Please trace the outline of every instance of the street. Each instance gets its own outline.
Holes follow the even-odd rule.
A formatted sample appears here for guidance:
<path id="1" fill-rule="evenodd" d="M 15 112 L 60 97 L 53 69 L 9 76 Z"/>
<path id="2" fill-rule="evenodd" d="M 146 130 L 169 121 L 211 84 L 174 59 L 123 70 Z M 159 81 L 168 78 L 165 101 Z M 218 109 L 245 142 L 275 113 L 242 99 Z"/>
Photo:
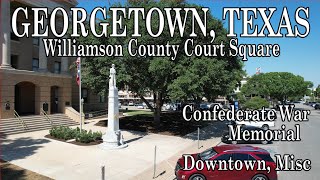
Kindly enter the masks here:
<path id="1" fill-rule="evenodd" d="M 269 151 L 275 160 L 274 154 L 281 154 L 282 156 L 285 154 L 294 154 L 295 159 L 310 159 L 312 163 L 310 171 L 283 171 L 279 172 L 278 177 L 279 180 L 299 180 L 303 179 L 308 180 L 315 180 L 319 179 L 320 175 L 320 158 L 318 150 L 320 149 L 319 133 L 316 132 L 320 130 L 320 111 L 312 108 L 308 106 L 301 104 L 295 104 L 295 108 L 302 109 L 310 109 L 312 113 L 308 116 L 310 121 L 305 122 L 301 122 L 301 141 L 290 142 L 282 141 L 276 141 L 271 144 L 265 145 L 254 145 L 265 149 Z M 285 124 L 287 128 L 285 129 L 294 129 L 294 125 L 298 123 L 293 121 L 289 122 L 285 121 L 285 122 L 282 121 L 278 112 L 278 120 L 277 118 L 275 129 L 279 129 L 282 124 Z"/>
<path id="2" fill-rule="evenodd" d="M 319 133 L 316 132 L 320 130 L 320 111 L 312 108 L 308 106 L 301 104 L 295 104 L 297 108 L 310 109 L 311 113 L 309 116 L 309 121 L 300 123 L 301 125 L 301 141 L 291 142 L 273 142 L 275 143 L 267 146 L 260 145 L 274 154 L 275 153 L 283 155 L 284 154 L 294 154 L 295 159 L 310 159 L 312 163 L 310 171 L 283 171 L 279 173 L 279 180 L 286 180 L 288 179 L 293 180 L 299 180 L 303 179 L 308 180 L 314 180 L 319 179 L 320 173 L 320 158 L 318 150 L 320 149 Z M 288 128 L 292 129 L 297 122 L 282 122 L 278 117 L 278 121 L 276 121 L 276 128 L 279 128 L 282 124 L 286 124 L 288 130 Z"/>
<path id="3" fill-rule="evenodd" d="M 290 142 L 284 141 L 275 141 L 271 144 L 266 145 L 258 144 L 248 144 L 255 146 L 263 148 L 269 151 L 275 161 L 275 154 L 280 154 L 282 158 L 284 154 L 294 154 L 295 160 L 300 159 L 304 160 L 309 158 L 311 161 L 311 171 L 282 171 L 278 173 L 278 180 L 299 180 L 303 179 L 308 180 L 315 180 L 319 179 L 320 175 L 320 158 L 318 150 L 320 149 L 319 133 L 316 132 L 320 130 L 320 111 L 308 106 L 301 104 L 295 104 L 295 108 L 300 109 L 307 109 L 311 110 L 311 114 L 308 117 L 309 121 L 300 122 L 288 121 L 283 122 L 280 117 L 280 113 L 277 113 L 277 118 L 274 129 L 280 129 L 281 125 L 284 124 L 286 125 L 286 129 L 294 129 L 294 125 L 298 123 L 301 125 L 301 141 Z"/>

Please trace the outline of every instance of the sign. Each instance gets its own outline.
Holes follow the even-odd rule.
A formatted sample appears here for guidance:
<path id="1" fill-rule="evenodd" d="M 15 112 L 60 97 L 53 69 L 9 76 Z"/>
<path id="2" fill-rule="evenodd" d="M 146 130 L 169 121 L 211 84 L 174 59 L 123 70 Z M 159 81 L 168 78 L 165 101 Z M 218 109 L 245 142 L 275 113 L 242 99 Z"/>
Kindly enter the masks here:
<path id="1" fill-rule="evenodd" d="M 10 102 L 6 102 L 5 106 L 5 110 L 10 110 Z"/>
<path id="2" fill-rule="evenodd" d="M 239 109 L 239 102 L 238 101 L 234 101 L 234 105 L 236 111 L 237 110 Z"/>
<path id="3" fill-rule="evenodd" d="M 48 103 L 46 102 L 44 103 L 43 104 L 43 110 L 47 112 L 48 110 Z"/>

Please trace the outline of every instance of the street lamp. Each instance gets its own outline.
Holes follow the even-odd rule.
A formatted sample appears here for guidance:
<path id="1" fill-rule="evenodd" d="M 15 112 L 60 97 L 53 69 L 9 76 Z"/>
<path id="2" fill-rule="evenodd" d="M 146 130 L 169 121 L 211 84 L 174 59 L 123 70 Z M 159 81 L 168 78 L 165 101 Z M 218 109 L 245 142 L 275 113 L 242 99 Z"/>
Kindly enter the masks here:
<path id="1" fill-rule="evenodd" d="M 82 123 L 82 118 L 83 108 L 84 100 L 82 97 L 81 102 L 81 104 L 80 109 L 81 107 L 80 112 L 80 133 L 82 131 L 82 127 L 83 121 Z"/>

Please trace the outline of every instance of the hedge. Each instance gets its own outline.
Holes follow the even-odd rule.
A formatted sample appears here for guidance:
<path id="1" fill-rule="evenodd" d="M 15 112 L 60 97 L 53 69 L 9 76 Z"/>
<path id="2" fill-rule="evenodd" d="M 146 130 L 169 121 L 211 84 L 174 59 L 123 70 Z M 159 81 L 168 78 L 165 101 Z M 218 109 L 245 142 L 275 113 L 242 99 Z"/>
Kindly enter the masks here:
<path id="1" fill-rule="evenodd" d="M 83 129 L 80 133 L 80 128 L 78 127 L 74 129 L 70 128 L 71 127 L 59 126 L 55 126 L 57 127 L 53 127 L 49 132 L 51 136 L 56 138 L 65 140 L 76 139 L 76 141 L 83 143 L 88 143 L 103 139 L 102 138 L 102 134 L 99 130 L 99 132 L 95 132 L 84 130 Z"/>

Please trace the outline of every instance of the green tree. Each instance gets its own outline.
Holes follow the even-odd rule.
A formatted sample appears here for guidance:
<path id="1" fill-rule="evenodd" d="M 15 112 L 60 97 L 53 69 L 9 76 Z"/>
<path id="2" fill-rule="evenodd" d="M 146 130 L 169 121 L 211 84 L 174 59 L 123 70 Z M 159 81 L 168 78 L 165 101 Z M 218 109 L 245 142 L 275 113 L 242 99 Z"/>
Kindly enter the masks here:
<path id="1" fill-rule="evenodd" d="M 320 85 L 318 85 L 315 91 L 315 96 L 319 98 L 320 98 Z"/>
<path id="2" fill-rule="evenodd" d="M 175 30 L 175 36 L 171 38 L 170 33 L 168 29 L 164 29 L 163 33 L 157 38 L 151 37 L 146 31 L 145 23 L 139 23 L 139 28 L 141 31 L 141 37 L 137 38 L 139 44 L 166 44 L 170 41 L 170 44 L 180 44 L 180 48 L 176 60 L 172 61 L 169 57 L 131 57 L 124 47 L 124 56 L 120 58 L 108 57 L 86 57 L 83 66 L 83 82 L 97 92 L 102 94 L 106 92 L 106 82 L 108 78 L 110 65 L 115 63 L 117 71 L 117 81 L 121 89 L 126 85 L 150 107 L 150 104 L 142 97 L 146 91 L 150 91 L 154 93 L 155 108 L 154 109 L 154 120 L 155 124 L 160 124 L 160 118 L 161 108 L 166 99 L 181 100 L 185 100 L 191 97 L 198 102 L 203 96 L 212 99 L 219 95 L 224 95 L 233 90 L 236 84 L 241 78 L 243 73 L 242 64 L 236 57 L 218 57 L 214 58 L 194 57 L 188 57 L 184 55 L 183 48 L 184 43 L 189 36 L 180 37 L 178 29 Z M 134 27 L 134 19 L 123 19 L 127 32 L 127 37 L 115 38 L 96 38 L 91 34 L 87 37 L 81 37 L 77 39 L 81 44 L 120 44 L 126 47 L 133 33 Z M 162 9 L 165 7 L 195 7 L 194 5 L 190 5 L 181 0 L 164 0 L 160 1 L 148 0 L 141 1 L 131 0 L 124 5 L 118 4 L 113 6 L 136 7 L 142 7 L 147 10 L 154 7 Z M 227 42 L 228 38 L 226 36 L 227 32 L 220 20 L 213 18 L 211 14 L 207 14 L 207 25 L 210 29 L 214 29 L 216 34 L 215 43 Z M 210 44 L 211 39 L 204 36 L 200 33 L 200 29 L 196 25 L 195 30 L 198 35 L 194 40 L 196 44 Z M 187 16 L 185 35 L 191 33 L 192 25 L 191 16 Z M 152 16 L 152 29 L 157 29 L 159 23 L 157 16 Z M 112 15 L 105 21 L 112 23 Z M 140 22 L 145 22 L 140 15 Z M 108 29 L 109 33 L 113 30 Z"/>
<path id="3" fill-rule="evenodd" d="M 268 108 L 269 106 L 269 102 L 265 99 L 258 96 L 254 96 L 256 97 L 253 97 L 245 102 L 245 108 L 250 109 L 261 109 L 263 107 Z"/>
<path id="4" fill-rule="evenodd" d="M 242 92 L 244 92 L 247 96 L 254 95 L 269 97 L 283 102 L 287 100 L 291 97 L 302 97 L 306 93 L 308 88 L 312 87 L 314 85 L 309 81 L 304 81 L 304 78 L 298 75 L 293 74 L 288 72 L 270 72 L 268 73 L 263 73 L 258 75 L 254 75 L 253 77 L 249 79 L 246 85 L 242 88 Z"/>

